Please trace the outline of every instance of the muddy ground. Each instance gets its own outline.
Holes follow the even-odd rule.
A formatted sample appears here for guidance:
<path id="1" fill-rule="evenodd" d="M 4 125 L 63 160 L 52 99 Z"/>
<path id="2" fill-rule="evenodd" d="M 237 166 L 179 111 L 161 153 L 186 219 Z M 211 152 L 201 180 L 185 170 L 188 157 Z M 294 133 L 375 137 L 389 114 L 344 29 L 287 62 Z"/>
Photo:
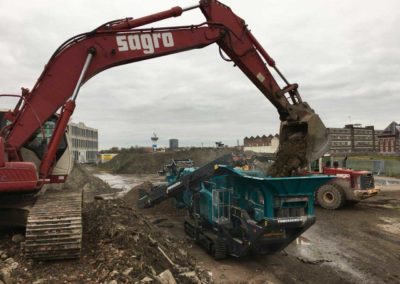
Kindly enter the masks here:
<path id="1" fill-rule="evenodd" d="M 122 196 L 132 187 L 147 181 L 156 182 L 160 181 L 160 177 L 153 175 L 115 175 L 97 171 L 92 168 L 88 171 L 79 173 L 80 179 L 70 182 L 70 186 L 82 186 L 85 190 L 83 252 L 81 260 L 46 262 L 27 261 L 23 255 L 23 241 L 14 242 L 12 237 L 24 231 L 7 229 L 0 231 L 0 271 L 7 267 L 11 273 L 7 282 L 12 283 L 136 283 L 148 277 L 155 281 L 162 272 L 169 270 L 178 283 L 214 282 L 219 283 L 400 283 L 400 180 L 381 178 L 377 178 L 382 188 L 381 194 L 351 207 L 347 207 L 339 211 L 329 211 L 316 208 L 317 223 L 283 252 L 267 256 L 251 256 L 241 259 L 230 258 L 217 262 L 183 234 L 183 224 L 184 212 L 173 209 L 171 204 L 163 204 L 148 211 L 136 210 L 133 191 L 126 200 Z M 86 175 L 94 174 L 110 183 L 110 187 L 96 179 Z M 111 200 L 99 200 L 96 196 Z M 167 259 L 158 247 L 167 254 Z M 122 197 L 113 201 L 112 197 Z M 175 264 L 171 264 L 168 258 Z"/>
<path id="2" fill-rule="evenodd" d="M 264 256 L 251 256 L 241 259 L 230 258 L 222 261 L 215 261 L 197 245 L 189 242 L 188 252 L 195 258 L 198 265 L 212 272 L 213 278 L 216 283 L 400 283 L 400 180 L 396 179 L 376 177 L 376 182 L 382 189 L 381 194 L 353 206 L 349 206 L 337 211 L 330 211 L 316 207 L 317 222 L 295 242 L 290 245 L 285 251 L 274 255 Z M 182 224 L 184 217 L 180 214 L 165 214 L 165 210 L 158 210 L 156 206 L 151 211 L 143 212 L 150 220 L 164 220 L 158 224 L 161 229 L 181 239 L 186 239 Z M 149 181 L 156 176 L 151 177 L 128 175 L 114 175 L 112 180 L 124 180 L 125 184 L 129 184 L 130 178 L 137 182 L 138 178 Z M 99 176 L 106 179 L 101 173 Z"/>

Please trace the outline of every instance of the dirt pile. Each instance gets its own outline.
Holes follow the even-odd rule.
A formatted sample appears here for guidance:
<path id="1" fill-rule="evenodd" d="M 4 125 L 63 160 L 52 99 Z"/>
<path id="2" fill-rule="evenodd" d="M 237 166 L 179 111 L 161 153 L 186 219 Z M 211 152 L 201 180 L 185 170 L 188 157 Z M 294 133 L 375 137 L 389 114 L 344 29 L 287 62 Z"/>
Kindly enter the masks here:
<path id="1" fill-rule="evenodd" d="M 177 239 L 161 231 L 135 210 L 127 206 L 123 200 L 97 200 L 85 206 L 84 217 L 83 254 L 80 260 L 67 261 L 41 262 L 26 260 L 23 254 L 23 246 L 12 242 L 10 234 L 2 233 L 0 250 L 1 254 L 0 267 L 4 271 L 0 273 L 0 279 L 6 283 L 60 283 L 72 282 L 87 283 L 135 283 L 145 279 L 154 281 L 159 280 L 161 274 L 166 271 L 167 275 L 174 278 L 177 283 L 212 283 L 211 276 L 205 271 L 196 266 L 195 261 L 184 248 L 188 246 L 186 239 Z"/>
<path id="2" fill-rule="evenodd" d="M 169 163 L 172 158 L 179 159 L 192 159 L 195 165 L 202 165 L 219 157 L 225 154 L 231 153 L 235 150 L 229 148 L 217 149 L 213 148 L 207 149 L 197 149 L 193 149 L 174 152 L 156 153 L 121 153 L 109 162 L 98 166 L 102 169 L 109 170 L 114 173 L 123 174 L 153 174 L 162 169 L 165 164 Z"/>
<path id="3" fill-rule="evenodd" d="M 307 147 L 306 138 L 300 133 L 296 133 L 287 140 L 280 144 L 276 157 L 275 161 L 268 170 L 268 175 L 275 177 L 282 177 L 291 176 L 293 172 L 298 170 L 298 169 L 307 165 L 306 153 Z"/>
<path id="4" fill-rule="evenodd" d="M 112 188 L 106 183 L 100 179 L 94 176 L 84 167 L 78 164 L 75 164 L 73 169 L 66 182 L 64 186 L 66 188 L 79 188 L 83 189 L 84 199 L 85 202 L 90 202 L 94 200 L 94 197 L 100 194 L 109 194 L 119 192 L 123 189 L 118 189 Z"/>
<path id="5" fill-rule="evenodd" d="M 114 173 L 121 174 L 152 174 L 162 169 L 164 165 L 169 163 L 171 159 L 189 159 L 193 160 L 195 166 L 201 166 L 223 155 L 236 152 L 235 149 L 224 148 L 222 149 L 199 149 L 201 148 L 175 152 L 155 153 L 140 153 L 130 152 L 121 153 L 109 162 L 104 164 L 99 165 L 100 169 L 108 170 Z M 307 165 L 306 154 L 306 140 L 302 135 L 294 134 L 285 142 L 280 145 L 275 162 L 272 167 L 270 161 L 264 162 L 261 160 L 257 160 L 256 168 L 272 176 L 277 177 L 291 176 L 293 171 L 296 171 L 299 167 L 303 167 Z"/>
<path id="6" fill-rule="evenodd" d="M 145 278 L 157 279 L 157 275 L 169 270 L 178 283 L 190 283 L 197 282 L 191 280 L 200 280 L 204 283 L 210 283 L 211 279 L 208 273 L 196 267 L 195 260 L 189 256 L 187 251 L 184 248 L 188 246 L 187 240 L 177 239 L 162 232 L 145 218 L 138 212 L 122 200 L 116 200 L 112 201 L 96 201 L 87 213 L 85 220 L 90 221 L 85 224 L 87 232 L 87 243 L 96 245 L 90 250 L 95 252 L 95 257 L 102 265 L 104 272 L 99 271 L 104 275 L 111 275 L 108 272 L 115 270 L 121 272 L 130 272 L 116 274 L 118 277 L 109 278 L 105 280 L 110 280 L 114 279 L 123 282 L 138 281 Z M 110 258 L 110 252 L 114 251 L 118 257 L 112 254 Z M 103 246 L 107 246 L 108 250 L 104 250 Z"/>
<path id="7" fill-rule="evenodd" d="M 15 235 L 24 233 L 21 229 L 0 231 L 0 283 L 108 283 L 166 283 L 166 279 L 180 283 L 211 283 L 212 279 L 208 272 L 196 266 L 196 262 L 184 248 L 191 246 L 185 238 L 178 239 L 161 230 L 150 222 L 128 202 L 121 200 L 111 200 L 91 199 L 84 203 L 83 220 L 83 239 L 82 256 L 80 260 L 40 262 L 26 259 L 23 252 L 24 242 L 23 238 L 16 238 Z M 85 190 L 85 195 L 93 196 L 102 193 L 107 193 L 111 190 L 107 184 L 92 176 L 84 169 L 77 167 L 72 173 L 68 182 L 68 186 L 83 186 Z"/>
<path id="8" fill-rule="evenodd" d="M 185 208 L 180 210 L 176 208 L 173 197 L 164 201 L 151 208 L 143 209 L 137 208 L 137 204 L 139 197 L 139 191 L 142 190 L 149 192 L 153 188 L 153 184 L 150 182 L 146 182 L 134 187 L 129 191 L 123 197 L 124 202 L 129 206 L 135 208 L 138 212 L 143 212 L 147 215 L 152 215 L 159 214 L 161 211 L 165 217 L 170 216 L 186 216 L 187 212 Z"/>

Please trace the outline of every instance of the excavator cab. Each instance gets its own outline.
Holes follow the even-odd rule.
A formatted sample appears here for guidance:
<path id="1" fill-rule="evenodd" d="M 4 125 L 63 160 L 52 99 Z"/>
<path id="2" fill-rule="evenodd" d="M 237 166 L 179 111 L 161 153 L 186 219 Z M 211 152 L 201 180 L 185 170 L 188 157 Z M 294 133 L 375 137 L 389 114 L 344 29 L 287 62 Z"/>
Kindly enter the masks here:
<path id="1" fill-rule="evenodd" d="M 43 123 L 43 126 L 36 131 L 34 133 L 23 146 L 20 150 L 21 155 L 24 162 L 30 162 L 35 165 L 36 171 L 39 169 L 41 161 L 47 148 L 49 141 L 53 134 L 58 117 L 57 115 L 52 115 L 47 121 Z M 67 128 L 57 148 L 55 156 L 56 163 L 53 168 L 51 177 L 53 182 L 56 183 L 63 182 L 70 173 L 73 166 L 73 162 L 71 148 L 71 141 L 68 129 Z M 8 111 L 0 111 L 0 126 L 3 128 L 10 123 L 6 118 L 5 113 Z"/>
<path id="2" fill-rule="evenodd" d="M 43 124 L 43 131 L 39 128 L 21 149 L 21 154 L 25 162 L 26 160 L 34 163 L 38 169 L 43 158 L 49 142 L 53 134 L 58 117 L 54 115 Z M 73 159 L 71 145 L 72 145 L 68 127 L 67 127 L 63 136 L 62 136 L 55 155 L 55 164 L 50 177 L 53 183 L 63 183 L 73 168 Z"/>

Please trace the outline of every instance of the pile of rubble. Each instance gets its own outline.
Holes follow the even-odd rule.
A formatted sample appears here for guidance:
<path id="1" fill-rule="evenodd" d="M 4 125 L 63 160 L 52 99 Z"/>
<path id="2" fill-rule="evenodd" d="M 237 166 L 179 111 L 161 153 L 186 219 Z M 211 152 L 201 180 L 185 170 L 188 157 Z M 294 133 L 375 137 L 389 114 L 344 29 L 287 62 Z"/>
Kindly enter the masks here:
<path id="1" fill-rule="evenodd" d="M 16 261 L 11 257 L 9 257 L 7 251 L 3 250 L 0 250 L 0 284 L 4 284 L 13 283 L 13 279 L 12 276 L 14 271 L 19 267 L 19 263 Z M 23 238 L 23 236 L 19 234 L 12 238 L 14 242 L 16 240 L 14 239 L 21 237 Z"/>
<path id="2" fill-rule="evenodd" d="M 24 239 L 22 230 L 6 230 L 0 232 L 0 284 L 19 283 L 106 283 L 110 284 L 121 283 L 212 283 L 211 274 L 197 266 L 195 261 L 184 248 L 190 246 L 189 240 L 183 239 L 178 239 L 163 232 L 142 215 L 131 203 L 124 200 L 105 200 L 96 198 L 91 202 L 85 202 L 83 215 L 84 227 L 82 255 L 80 260 L 49 261 L 45 262 L 26 259 L 23 251 Z M 95 189 L 94 184 L 101 185 L 102 191 L 106 191 L 108 186 L 93 176 L 87 176 L 87 172 L 75 169 L 69 184 L 84 184 L 86 192 Z"/>
<path id="3" fill-rule="evenodd" d="M 120 282 L 143 281 L 157 280 L 162 283 L 196 283 L 211 283 L 211 277 L 207 272 L 197 267 L 195 261 L 184 248 L 190 245 L 186 240 L 177 239 L 162 232 L 137 211 L 122 200 L 103 201 L 95 201 L 92 207 L 86 214 L 87 244 L 97 244 L 91 248 L 95 253 L 95 258 L 102 262 L 102 268 L 97 272 L 105 276 L 105 280 L 116 280 Z M 114 277 L 110 277 L 109 270 L 114 270 Z M 109 257 L 111 251 L 119 257 Z"/>

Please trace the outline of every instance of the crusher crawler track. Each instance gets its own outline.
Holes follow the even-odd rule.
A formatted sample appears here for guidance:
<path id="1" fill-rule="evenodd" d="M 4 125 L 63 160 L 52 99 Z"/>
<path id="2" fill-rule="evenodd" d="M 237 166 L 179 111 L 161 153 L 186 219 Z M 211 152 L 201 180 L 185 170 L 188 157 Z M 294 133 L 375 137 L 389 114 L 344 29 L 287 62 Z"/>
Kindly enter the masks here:
<path id="1" fill-rule="evenodd" d="M 25 252 L 28 257 L 35 259 L 45 260 L 62 259 L 71 259 L 80 257 L 82 240 L 82 192 L 77 190 L 48 190 L 38 198 L 35 204 L 31 209 L 28 217 L 26 231 Z"/>

